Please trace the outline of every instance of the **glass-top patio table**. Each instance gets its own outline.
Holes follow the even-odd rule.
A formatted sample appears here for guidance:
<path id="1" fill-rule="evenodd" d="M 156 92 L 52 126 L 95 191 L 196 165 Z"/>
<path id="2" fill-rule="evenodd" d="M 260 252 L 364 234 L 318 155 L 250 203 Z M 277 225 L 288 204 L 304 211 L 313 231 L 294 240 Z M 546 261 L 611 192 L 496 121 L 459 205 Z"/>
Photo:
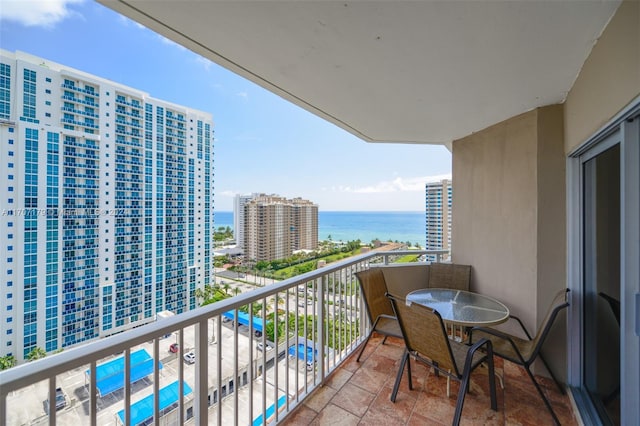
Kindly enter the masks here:
<path id="1" fill-rule="evenodd" d="M 434 288 L 426 288 L 410 292 L 406 297 L 406 304 L 416 303 L 428 307 L 437 311 L 445 322 L 455 325 L 467 327 L 496 325 L 506 321 L 509 316 L 509 309 L 503 304 L 494 298 L 481 294 L 454 289 Z"/>

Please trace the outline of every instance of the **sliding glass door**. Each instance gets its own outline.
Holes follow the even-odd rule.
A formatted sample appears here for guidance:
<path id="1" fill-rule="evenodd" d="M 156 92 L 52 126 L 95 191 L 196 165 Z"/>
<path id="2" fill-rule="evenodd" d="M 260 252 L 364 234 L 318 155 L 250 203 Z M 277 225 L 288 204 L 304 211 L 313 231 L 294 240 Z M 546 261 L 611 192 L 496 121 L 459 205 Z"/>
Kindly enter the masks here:
<path id="1" fill-rule="evenodd" d="M 620 330 L 619 323 L 620 299 L 620 144 L 616 144 L 583 163 L 584 235 L 583 274 L 584 278 L 582 307 L 584 315 L 582 334 L 584 343 L 582 351 L 584 387 L 597 411 L 600 418 L 606 424 L 620 425 Z"/>
<path id="2" fill-rule="evenodd" d="M 568 164 L 569 228 L 568 280 L 572 293 L 572 306 L 569 321 L 569 381 L 575 401 L 586 424 L 624 425 L 637 423 L 640 412 L 640 260 L 640 103 L 638 103 L 570 156 Z"/>

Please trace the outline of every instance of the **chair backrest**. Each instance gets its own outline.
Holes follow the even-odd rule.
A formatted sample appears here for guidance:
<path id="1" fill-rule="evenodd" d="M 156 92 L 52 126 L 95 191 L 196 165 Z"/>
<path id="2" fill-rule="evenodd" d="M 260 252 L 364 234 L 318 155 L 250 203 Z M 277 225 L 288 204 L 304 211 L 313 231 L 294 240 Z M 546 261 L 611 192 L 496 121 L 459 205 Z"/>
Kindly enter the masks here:
<path id="1" fill-rule="evenodd" d="M 433 263 L 430 265 L 428 286 L 431 288 L 446 288 L 469 291 L 470 287 L 471 265 L 467 265 L 442 263 Z"/>
<path id="2" fill-rule="evenodd" d="M 414 303 L 408 306 L 404 299 L 392 295 L 388 295 L 399 323 L 407 349 L 411 353 L 416 352 L 423 357 L 428 358 L 431 362 L 436 363 L 440 369 L 451 372 L 455 376 L 460 377 L 460 372 L 454 359 L 442 318 L 438 312 L 425 306 Z"/>
<path id="3" fill-rule="evenodd" d="M 529 359 L 534 359 L 538 354 L 544 341 L 549 333 L 552 326 L 559 312 L 563 309 L 569 306 L 568 297 L 570 290 L 568 289 L 562 289 L 554 297 L 543 320 L 538 329 L 536 336 L 532 339 L 534 348 Z"/>
<path id="4" fill-rule="evenodd" d="M 389 300 L 386 296 L 387 288 L 383 271 L 379 268 L 371 268 L 357 273 L 356 273 L 362 292 L 367 312 L 372 323 L 381 315 L 395 316 L 393 309 Z"/>

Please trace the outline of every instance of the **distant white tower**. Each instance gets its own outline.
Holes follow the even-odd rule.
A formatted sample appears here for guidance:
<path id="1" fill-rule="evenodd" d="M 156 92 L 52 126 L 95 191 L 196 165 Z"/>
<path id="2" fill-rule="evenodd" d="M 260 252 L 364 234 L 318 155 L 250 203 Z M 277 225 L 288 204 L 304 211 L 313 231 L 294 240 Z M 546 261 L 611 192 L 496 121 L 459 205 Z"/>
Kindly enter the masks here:
<path id="1" fill-rule="evenodd" d="M 446 249 L 451 249 L 452 189 L 452 182 L 449 178 L 440 181 L 427 183 L 425 189 L 426 227 L 426 243 L 425 247 L 427 250 Z M 443 256 L 443 260 L 449 259 L 449 256 Z M 435 260 L 435 255 L 431 260 Z"/>
<path id="2" fill-rule="evenodd" d="M 234 201 L 234 213 L 233 217 L 234 223 L 234 231 L 236 246 L 238 248 L 243 248 L 245 239 L 244 230 L 245 223 L 244 212 L 244 208 L 245 204 L 260 195 L 256 193 L 254 193 L 250 195 L 246 195 L 236 194 Z"/>

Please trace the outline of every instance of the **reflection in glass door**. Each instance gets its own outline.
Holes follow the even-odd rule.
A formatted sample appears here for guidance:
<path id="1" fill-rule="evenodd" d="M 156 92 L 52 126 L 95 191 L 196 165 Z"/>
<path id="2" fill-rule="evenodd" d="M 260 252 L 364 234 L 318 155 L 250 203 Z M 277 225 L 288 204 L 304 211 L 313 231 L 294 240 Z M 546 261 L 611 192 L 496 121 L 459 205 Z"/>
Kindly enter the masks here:
<path id="1" fill-rule="evenodd" d="M 620 425 L 620 296 L 621 282 L 620 275 L 621 265 L 620 256 L 621 208 L 620 185 L 620 145 L 616 144 L 583 163 L 584 236 L 583 259 L 584 270 L 583 309 L 583 384 L 603 424 Z"/>

